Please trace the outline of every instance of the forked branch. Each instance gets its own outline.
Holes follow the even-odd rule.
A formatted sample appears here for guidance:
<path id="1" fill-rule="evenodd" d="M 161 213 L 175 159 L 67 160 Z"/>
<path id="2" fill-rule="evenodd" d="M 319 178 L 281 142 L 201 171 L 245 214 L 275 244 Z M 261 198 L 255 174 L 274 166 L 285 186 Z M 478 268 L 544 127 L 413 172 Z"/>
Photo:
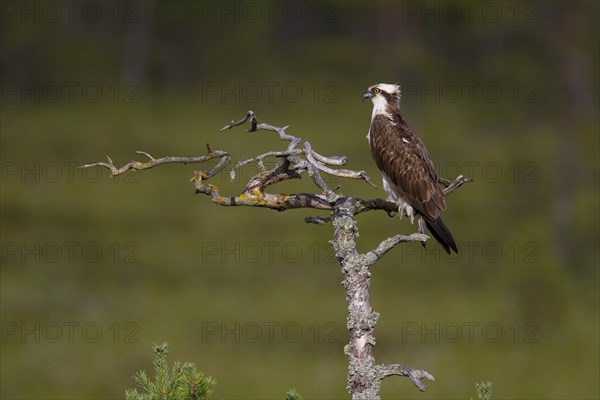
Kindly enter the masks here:
<path id="1" fill-rule="evenodd" d="M 108 162 L 98 162 L 79 166 L 79 168 L 105 167 L 111 171 L 111 177 L 120 175 L 128 171 L 138 171 L 152 168 L 159 165 L 174 163 L 182 164 L 195 163 L 203 163 L 216 158 L 220 158 L 219 162 L 216 166 L 205 173 L 206 178 L 214 176 L 217 173 L 229 162 L 230 158 L 229 153 L 219 150 L 213 151 L 209 145 L 207 145 L 207 154 L 203 156 L 191 157 L 177 157 L 167 156 L 156 159 L 148 153 L 143 151 L 136 151 L 136 153 L 144 155 L 150 160 L 145 162 L 137 161 L 131 161 L 119 168 L 115 166 L 113 160 L 108 156 L 106 156 Z"/>

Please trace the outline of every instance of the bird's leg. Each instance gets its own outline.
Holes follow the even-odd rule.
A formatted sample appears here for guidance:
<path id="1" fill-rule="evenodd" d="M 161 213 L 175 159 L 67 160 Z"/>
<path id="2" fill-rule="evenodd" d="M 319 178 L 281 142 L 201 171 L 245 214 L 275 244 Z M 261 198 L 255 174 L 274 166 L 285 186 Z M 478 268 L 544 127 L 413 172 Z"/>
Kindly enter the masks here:
<path id="1" fill-rule="evenodd" d="M 419 233 L 424 235 L 425 233 L 425 228 L 426 226 L 425 221 L 423 217 L 419 215 L 418 220 L 418 231 Z M 422 244 L 423 247 L 426 248 L 427 241 L 423 241 Z"/>
<path id="2" fill-rule="evenodd" d="M 425 234 L 425 222 L 423 217 L 421 216 L 419 216 L 418 219 L 418 232 L 421 234 Z"/>
<path id="3" fill-rule="evenodd" d="M 409 206 L 405 206 L 406 214 L 410 219 L 412 225 L 414 223 L 414 219 L 415 215 L 413 207 Z"/>
<path id="4" fill-rule="evenodd" d="M 403 200 L 396 197 L 388 196 L 387 201 L 393 202 L 398 204 L 398 213 L 401 220 L 405 214 L 410 219 L 412 225 L 414 222 L 415 215 L 414 208 L 409 205 L 403 201 Z"/>
<path id="5" fill-rule="evenodd" d="M 403 205 L 399 205 L 398 208 L 398 212 L 400 219 L 401 221 L 404 215 L 404 209 Z M 389 198 L 388 201 L 390 201 Z"/>

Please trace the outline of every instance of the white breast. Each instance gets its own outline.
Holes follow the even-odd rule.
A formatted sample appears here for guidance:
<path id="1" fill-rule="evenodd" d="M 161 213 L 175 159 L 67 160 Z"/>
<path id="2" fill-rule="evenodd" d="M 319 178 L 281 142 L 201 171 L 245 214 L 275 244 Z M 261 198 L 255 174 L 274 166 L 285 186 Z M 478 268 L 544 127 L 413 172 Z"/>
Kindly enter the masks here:
<path id="1" fill-rule="evenodd" d="M 372 98 L 373 106 L 373 107 L 372 117 L 371 122 L 377 114 L 382 114 L 390 118 L 391 116 L 387 111 L 387 103 L 384 97 L 380 95 L 379 95 Z"/>

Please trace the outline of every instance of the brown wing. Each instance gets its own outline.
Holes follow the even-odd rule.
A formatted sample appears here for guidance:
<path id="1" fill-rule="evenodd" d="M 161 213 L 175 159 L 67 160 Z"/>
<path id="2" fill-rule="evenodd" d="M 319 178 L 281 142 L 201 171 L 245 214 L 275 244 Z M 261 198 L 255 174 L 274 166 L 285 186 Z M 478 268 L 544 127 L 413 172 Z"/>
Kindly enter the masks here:
<path id="1" fill-rule="evenodd" d="M 371 148 L 373 157 L 378 167 L 393 185 L 393 189 L 397 191 L 417 212 L 432 220 L 436 220 L 440 215 L 441 211 L 445 210 L 445 202 L 444 195 L 437 184 L 437 175 L 433 164 L 424 145 L 411 129 L 396 118 L 393 123 L 386 115 L 377 115 L 373 120 L 371 128 Z"/>

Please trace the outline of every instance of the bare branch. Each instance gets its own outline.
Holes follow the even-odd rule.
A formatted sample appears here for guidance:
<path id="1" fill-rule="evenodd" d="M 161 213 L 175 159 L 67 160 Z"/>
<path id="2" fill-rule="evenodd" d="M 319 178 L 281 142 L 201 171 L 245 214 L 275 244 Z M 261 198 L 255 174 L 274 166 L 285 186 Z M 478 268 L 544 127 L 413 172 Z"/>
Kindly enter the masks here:
<path id="1" fill-rule="evenodd" d="M 315 184 L 322 192 L 331 203 L 337 198 L 334 192 L 329 188 L 320 175 L 319 168 L 315 165 L 316 161 L 311 157 L 310 152 L 304 152 L 308 161 L 301 160 L 297 157 L 294 158 L 294 161 L 303 165 L 306 166 L 309 175 L 313 180 Z"/>
<path id="2" fill-rule="evenodd" d="M 365 171 L 355 171 L 344 169 L 333 169 L 328 167 L 323 163 L 315 159 L 313 150 L 309 142 L 304 143 L 305 154 L 309 162 L 317 168 L 322 171 L 335 176 L 347 178 L 360 179 L 364 180 L 376 188 L 377 186 L 372 183 L 369 178 Z"/>
<path id="3" fill-rule="evenodd" d="M 434 377 L 426 371 L 412 368 L 413 367 L 397 364 L 389 364 L 387 365 L 383 364 L 377 366 L 377 368 L 381 381 L 387 377 L 395 375 L 400 376 L 405 376 L 409 378 L 421 391 L 425 391 L 426 387 L 421 381 L 421 379 L 427 379 L 431 381 L 435 381 Z"/>
<path id="4" fill-rule="evenodd" d="M 261 171 L 265 171 L 266 169 L 263 162 L 264 159 L 270 157 L 287 157 L 291 155 L 301 155 L 304 151 L 300 149 L 289 151 L 273 151 L 269 152 L 241 161 L 237 163 L 231 168 L 230 172 L 230 176 L 231 180 L 235 180 L 235 170 L 254 162 L 257 162 Z"/>
<path id="5" fill-rule="evenodd" d="M 390 237 L 382 241 L 377 247 L 377 248 L 366 254 L 369 255 L 374 255 L 372 264 L 373 263 L 384 256 L 386 253 L 397 245 L 404 242 L 415 241 L 426 243 L 429 238 L 427 235 L 419 233 L 414 233 L 410 235 L 403 235 L 401 234 Z"/>
<path id="6" fill-rule="evenodd" d="M 312 149 L 311 148 L 312 154 L 312 156 L 317 160 L 323 163 L 330 165 L 335 165 L 337 166 L 346 164 L 348 159 L 344 156 L 330 156 L 326 157 L 321 155 Z"/>
<path id="7" fill-rule="evenodd" d="M 229 124 L 220 129 L 220 133 L 233 127 L 239 126 L 241 125 L 250 119 L 251 121 L 251 128 L 248 129 L 247 132 L 251 132 L 256 130 L 257 121 L 254 112 L 250 109 L 243 118 L 237 122 L 232 120 Z"/>
<path id="8" fill-rule="evenodd" d="M 437 182 L 445 187 L 449 186 L 450 182 L 450 181 L 446 179 L 441 177 L 437 177 Z"/>
<path id="9" fill-rule="evenodd" d="M 218 155 L 220 153 L 224 153 L 220 157 L 219 163 L 212 168 L 205 172 L 205 179 L 211 178 L 221 171 L 229 162 L 231 158 L 229 154 L 224 152 L 217 151 L 213 151 L 207 143 L 207 147 L 209 154 L 214 154 Z"/>
<path id="10" fill-rule="evenodd" d="M 265 171 L 263 160 L 270 157 L 285 157 L 293 155 L 302 155 L 306 154 L 306 149 L 296 149 L 291 151 L 270 151 L 248 159 L 240 161 L 233 166 L 230 173 L 232 180 L 235 178 L 235 170 L 254 162 L 258 162 L 261 171 Z M 347 161 L 347 157 L 341 156 L 331 156 L 327 157 L 319 154 L 310 147 L 310 153 L 313 158 L 322 163 L 332 165 L 344 165 Z M 327 171 L 322 169 L 325 172 L 334 171 L 333 175 L 344 177 L 359 178 L 363 178 L 363 176 L 349 176 L 343 175 L 346 170 L 335 170 L 331 169 Z M 363 171 L 359 172 L 349 171 L 354 175 L 360 175 Z"/>
<path id="11" fill-rule="evenodd" d="M 201 193 L 211 196 L 213 202 L 222 206 L 247 206 L 267 208 L 279 211 L 301 208 L 310 208 L 326 210 L 332 210 L 331 206 L 327 200 L 318 195 L 307 193 L 301 193 L 289 195 L 263 193 L 255 189 L 249 193 L 242 193 L 240 196 L 228 197 L 221 196 L 218 187 L 214 185 L 198 185 L 196 188 L 196 193 Z"/>
<path id="12" fill-rule="evenodd" d="M 107 168 L 111 171 L 111 176 L 118 176 L 130 170 L 135 171 L 149 169 L 159 165 L 173 163 L 181 163 L 185 164 L 192 163 L 202 163 L 215 158 L 221 158 L 219 165 L 224 165 L 229 161 L 230 157 L 228 153 L 220 150 L 213 151 L 211 150 L 206 155 L 197 157 L 177 157 L 167 156 L 156 159 L 147 153 L 140 151 L 136 153 L 145 155 L 151 160 L 146 162 L 136 161 L 131 161 L 119 168 L 117 168 L 111 158 L 107 156 L 108 162 L 99 162 L 80 166 L 77 168 L 90 168 L 99 166 Z"/>
<path id="13" fill-rule="evenodd" d="M 290 144 L 288 146 L 288 151 L 294 150 L 302 139 L 285 133 L 285 130 L 290 126 L 278 127 L 265 123 L 261 123 L 256 126 L 256 131 L 260 130 L 264 130 L 277 132 L 282 140 L 290 141 Z"/>
<path id="14" fill-rule="evenodd" d="M 264 123 L 257 124 L 256 115 L 250 109 L 243 118 L 238 121 L 232 121 L 221 129 L 221 132 L 243 124 L 250 120 L 251 127 L 247 130 L 251 132 L 261 130 L 275 131 L 279 134 L 280 139 L 290 141 L 286 152 L 268 152 L 260 155 L 237 163 L 230 171 L 231 179 L 235 178 L 235 170 L 252 162 L 257 162 L 262 173 L 252 178 L 244 193 L 249 193 L 252 189 L 263 190 L 266 185 L 264 183 L 266 178 L 263 160 L 268 157 L 285 157 L 292 167 L 299 173 L 306 171 L 325 196 L 329 202 L 333 202 L 342 196 L 337 195 L 330 189 L 322 178 L 319 171 L 325 172 L 331 175 L 348 178 L 362 179 L 376 187 L 370 180 L 365 171 L 355 171 L 344 169 L 334 169 L 325 165 L 344 165 L 347 161 L 347 157 L 334 156 L 326 157 L 313 150 L 309 142 L 305 142 L 304 149 L 296 149 L 301 139 L 285 133 L 288 126 L 278 127 Z M 306 156 L 306 160 L 299 156 L 302 155 Z M 204 190 L 197 190 L 198 193 Z M 281 173 L 277 176 L 282 177 Z"/>
<path id="15" fill-rule="evenodd" d="M 153 156 L 146 152 L 142 151 L 136 151 L 136 153 L 144 155 L 146 155 L 150 160 L 154 160 L 155 158 Z"/>
<path id="16" fill-rule="evenodd" d="M 445 195 L 448 195 L 461 186 L 465 183 L 474 181 L 470 178 L 465 178 L 461 175 L 459 175 L 454 181 L 449 183 L 446 188 L 443 189 Z"/>
<path id="17" fill-rule="evenodd" d="M 239 162 L 235 164 L 235 166 L 231 169 L 238 169 L 244 166 L 253 162 L 259 162 L 264 159 L 270 157 L 286 157 L 292 155 L 300 155 L 304 153 L 304 151 L 300 149 L 298 149 L 291 151 L 272 151 L 265 153 L 259 155 Z"/>
<path id="18" fill-rule="evenodd" d="M 267 187 L 288 179 L 300 179 L 302 174 L 306 169 L 305 167 L 296 165 L 291 166 L 291 162 L 287 159 L 286 159 L 274 169 L 269 171 L 262 172 L 254 176 L 249 180 L 247 185 L 243 192 L 245 194 L 250 194 L 257 190 L 261 194 Z"/>
<path id="19" fill-rule="evenodd" d="M 308 216 L 306 217 L 305 218 L 305 222 L 314 224 L 321 225 L 332 222 L 330 217 L 318 217 Z"/>
<path id="20" fill-rule="evenodd" d="M 277 132 L 282 140 L 290 141 L 290 143 L 287 150 L 290 151 L 294 150 L 297 146 L 300 143 L 301 139 L 291 135 L 286 134 L 285 131 L 289 126 L 281 127 L 277 127 L 269 124 L 263 123 L 257 124 L 257 120 L 255 115 L 253 111 L 249 110 L 246 114 L 241 120 L 237 121 L 232 121 L 221 129 L 220 132 L 222 132 L 233 127 L 241 125 L 250 119 L 251 126 L 246 132 L 254 132 L 260 130 L 264 130 Z"/>
<path id="21" fill-rule="evenodd" d="M 357 203 L 353 211 L 355 216 L 361 213 L 370 211 L 375 210 L 382 210 L 386 212 L 390 216 L 395 215 L 398 211 L 398 204 L 393 202 L 381 199 L 371 199 L 367 200 L 357 199 Z"/>

